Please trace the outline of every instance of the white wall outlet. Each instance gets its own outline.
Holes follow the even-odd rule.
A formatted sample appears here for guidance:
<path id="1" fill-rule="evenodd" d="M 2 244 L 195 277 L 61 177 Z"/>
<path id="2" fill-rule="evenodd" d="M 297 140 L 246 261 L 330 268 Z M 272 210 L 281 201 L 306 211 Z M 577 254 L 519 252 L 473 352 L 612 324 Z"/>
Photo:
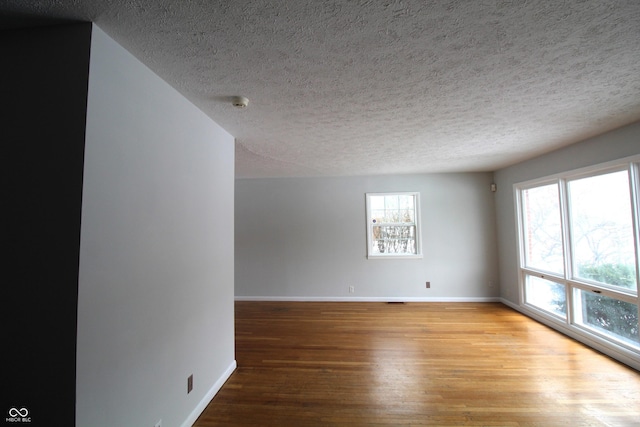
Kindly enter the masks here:
<path id="1" fill-rule="evenodd" d="M 349 286 L 349 293 L 354 293 L 355 291 L 355 287 L 353 286 Z"/>

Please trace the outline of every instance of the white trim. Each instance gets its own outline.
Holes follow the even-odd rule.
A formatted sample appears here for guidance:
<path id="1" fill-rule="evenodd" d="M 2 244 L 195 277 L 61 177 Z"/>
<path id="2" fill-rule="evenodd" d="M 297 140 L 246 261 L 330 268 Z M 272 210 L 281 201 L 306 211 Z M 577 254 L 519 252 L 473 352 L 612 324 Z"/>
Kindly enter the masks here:
<path id="1" fill-rule="evenodd" d="M 367 259 L 373 260 L 378 259 L 391 259 L 395 260 L 400 259 L 422 259 L 424 255 L 420 254 L 412 255 L 403 254 L 399 255 L 393 254 L 376 254 L 374 255 L 369 255 L 368 254 Z"/>
<path id="2" fill-rule="evenodd" d="M 633 352 L 621 347 L 617 346 L 609 341 L 604 344 L 596 337 L 580 329 L 568 328 L 564 322 L 555 322 L 537 313 L 537 312 L 518 305 L 504 298 L 500 298 L 499 301 L 522 314 L 563 334 L 584 344 L 589 347 L 606 355 L 636 370 L 640 371 L 640 358 Z"/>
<path id="3" fill-rule="evenodd" d="M 563 172 L 559 172 L 551 175 L 514 183 L 512 187 L 525 188 L 529 188 L 535 186 L 547 184 L 562 179 L 571 180 L 592 175 L 596 175 L 610 171 L 621 170 L 619 167 L 625 164 L 636 163 L 640 162 L 640 155 L 633 155 L 619 159 L 571 170 Z"/>
<path id="4" fill-rule="evenodd" d="M 181 425 L 181 427 L 191 427 L 206 408 L 217 393 L 235 370 L 237 366 L 236 360 L 233 361 L 205 395 L 187 418 Z"/>
<path id="5" fill-rule="evenodd" d="M 263 301 L 286 302 L 459 302 L 501 302 L 500 297 L 336 297 L 282 296 L 236 296 L 235 301 Z"/>
<path id="6" fill-rule="evenodd" d="M 365 193 L 366 231 L 366 255 L 367 259 L 423 259 L 422 247 L 420 197 L 420 192 L 414 191 L 409 192 L 403 191 L 401 192 L 377 192 Z M 390 225 L 406 226 L 413 225 L 415 228 L 416 234 L 415 238 L 416 242 L 416 254 L 406 254 L 408 253 L 398 254 L 393 253 L 375 254 L 371 253 L 371 247 L 373 240 L 372 232 L 373 224 L 370 223 L 372 210 L 371 207 L 371 197 L 378 196 L 392 196 L 396 195 L 406 195 L 414 197 L 414 223 L 395 223 Z"/>

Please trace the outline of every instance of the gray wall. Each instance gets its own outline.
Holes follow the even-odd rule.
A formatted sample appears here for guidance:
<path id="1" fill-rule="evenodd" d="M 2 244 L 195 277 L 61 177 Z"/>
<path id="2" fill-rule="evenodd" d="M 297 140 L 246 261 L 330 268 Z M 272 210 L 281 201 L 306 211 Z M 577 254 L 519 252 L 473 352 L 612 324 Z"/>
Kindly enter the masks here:
<path id="1" fill-rule="evenodd" d="M 233 284 L 234 139 L 95 26 L 92 36 L 88 99 L 79 276 L 77 350 L 77 426 L 152 426 L 161 418 L 163 426 L 189 425 L 234 367 Z M 194 374 L 194 391 L 187 395 L 187 377 Z"/>
<path id="2" fill-rule="evenodd" d="M 495 178 L 498 188 L 496 195 L 496 215 L 500 268 L 501 297 L 514 304 L 519 304 L 517 257 L 517 244 L 515 214 L 515 206 L 513 184 L 601 163 L 626 157 L 640 153 L 640 122 L 630 125 L 518 164 L 495 172 Z"/>
<path id="3" fill-rule="evenodd" d="M 307 299 L 460 300 L 485 299 L 498 296 L 497 267 L 493 193 L 489 190 L 492 173 L 465 173 L 366 177 L 243 179 L 236 180 L 236 249 L 235 282 L 237 298 Z M 421 217 L 424 259 L 384 260 L 366 259 L 365 192 L 419 191 L 421 195 Z M 425 289 L 425 281 L 431 281 L 431 289 Z M 349 286 L 355 286 L 355 293 L 349 294 Z"/>

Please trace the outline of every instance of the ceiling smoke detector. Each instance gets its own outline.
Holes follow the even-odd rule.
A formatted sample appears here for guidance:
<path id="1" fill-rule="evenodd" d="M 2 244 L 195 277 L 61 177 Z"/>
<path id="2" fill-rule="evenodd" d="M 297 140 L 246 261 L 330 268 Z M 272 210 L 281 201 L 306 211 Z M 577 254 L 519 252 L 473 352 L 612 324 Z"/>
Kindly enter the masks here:
<path id="1" fill-rule="evenodd" d="M 249 102 L 248 98 L 247 98 L 243 96 L 234 96 L 232 100 L 232 105 L 237 108 L 244 108 L 248 106 Z"/>

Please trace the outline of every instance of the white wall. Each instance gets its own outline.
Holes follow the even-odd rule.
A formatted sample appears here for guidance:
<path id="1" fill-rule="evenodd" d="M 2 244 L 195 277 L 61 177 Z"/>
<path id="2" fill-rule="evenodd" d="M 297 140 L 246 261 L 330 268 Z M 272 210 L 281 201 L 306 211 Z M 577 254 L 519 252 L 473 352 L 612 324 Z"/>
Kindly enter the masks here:
<path id="1" fill-rule="evenodd" d="M 640 122 L 633 124 L 541 156 L 495 172 L 495 179 L 499 189 L 496 195 L 496 215 L 498 239 L 501 297 L 514 304 L 519 304 L 517 257 L 517 242 L 515 216 L 515 208 L 513 184 L 558 173 L 622 158 L 640 153 Z"/>
<path id="2" fill-rule="evenodd" d="M 78 311 L 76 413 L 78 426 L 152 426 L 160 419 L 165 427 L 191 422 L 234 367 L 233 286 L 233 239 L 234 139 L 94 25 L 89 81 L 80 256 Z M 187 395 L 187 376 L 194 374 L 194 390 Z"/>
<path id="3" fill-rule="evenodd" d="M 484 299 L 498 295 L 497 267 L 493 193 L 489 190 L 492 173 L 466 173 L 369 177 L 242 179 L 236 180 L 236 292 L 236 298 L 311 299 L 456 300 Z M 421 216 L 424 258 L 399 260 L 367 260 L 366 253 L 365 192 L 419 191 L 421 195 Z M 355 286 L 355 294 L 348 293 L 349 286 Z M 431 281 L 431 289 L 425 289 L 425 281 Z"/>

